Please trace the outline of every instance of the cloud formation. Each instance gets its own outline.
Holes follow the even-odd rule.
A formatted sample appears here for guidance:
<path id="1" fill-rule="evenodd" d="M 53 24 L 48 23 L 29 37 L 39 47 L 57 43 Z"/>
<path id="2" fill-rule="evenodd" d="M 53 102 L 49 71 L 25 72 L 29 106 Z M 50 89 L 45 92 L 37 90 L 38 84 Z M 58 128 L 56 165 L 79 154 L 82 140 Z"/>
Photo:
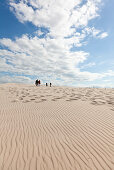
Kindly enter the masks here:
<path id="1" fill-rule="evenodd" d="M 62 46 L 62 42 L 58 40 L 58 42 L 53 39 L 40 39 L 37 37 L 30 38 L 26 35 L 24 35 L 24 36 L 13 41 L 9 39 L 5 39 L 0 40 L 0 44 L 1 44 L 8 48 L 8 50 L 0 50 L 0 71 L 12 72 L 13 73 L 38 76 L 42 78 L 43 81 L 52 81 L 56 83 L 62 84 L 62 82 L 66 83 L 70 80 L 73 85 L 75 82 L 92 81 L 105 77 L 110 74 L 110 76 L 112 76 L 112 72 L 105 73 L 104 74 L 96 73 L 92 73 L 85 71 L 81 72 L 78 66 L 80 62 L 81 63 L 82 63 L 89 57 L 89 53 L 87 53 L 83 51 L 78 51 L 74 52 L 70 51 L 66 42 Z M 84 66 L 87 68 L 96 64 L 91 63 Z"/>
<path id="2" fill-rule="evenodd" d="M 108 34 L 92 27 L 91 29 L 88 25 L 89 21 L 99 16 L 99 9 L 102 2 L 101 0 L 87 0 L 84 4 L 83 0 L 54 0 L 56 1 L 49 0 L 43 1 L 45 0 L 10 0 L 10 9 L 15 15 L 18 20 L 23 23 L 30 22 L 37 27 L 36 35 L 34 36 L 24 35 L 20 38 L 16 38 L 13 40 L 6 38 L 0 39 L 0 45 L 3 47 L 0 50 L 0 71 L 5 71 L 13 73 L 38 76 L 44 81 L 52 81 L 56 84 L 64 84 L 69 83 L 70 78 L 70 85 L 76 84 L 74 82 L 93 81 L 97 79 L 102 79 L 107 74 L 93 73 L 86 71 L 82 72 L 78 66 L 80 63 L 84 63 L 90 55 L 89 52 L 82 51 L 78 50 L 72 50 L 73 47 L 80 47 L 84 45 L 87 36 L 91 36 L 102 39 L 109 35 Z M 46 28 L 49 32 L 45 33 L 38 28 Z M 43 36 L 44 33 L 46 37 L 39 38 L 39 36 Z M 30 80 L 27 78 L 27 82 L 30 82 Z M 86 67 L 90 67 L 89 63 Z"/>
<path id="3" fill-rule="evenodd" d="M 85 3 L 84 4 L 82 0 L 76 0 L 78 1 L 72 0 L 54 0 L 56 1 L 48 0 L 45 1 L 41 0 L 22 0 L 17 3 L 15 2 L 17 1 L 10 0 L 10 7 L 11 11 L 13 11 L 18 20 L 23 23 L 28 21 L 38 27 L 42 26 L 46 27 L 50 29 L 50 35 L 56 37 L 65 37 L 73 35 L 79 27 L 83 27 L 87 26 L 88 22 L 93 19 L 99 16 L 98 11 L 100 3 L 101 5 L 101 0 L 89 0 Z"/>

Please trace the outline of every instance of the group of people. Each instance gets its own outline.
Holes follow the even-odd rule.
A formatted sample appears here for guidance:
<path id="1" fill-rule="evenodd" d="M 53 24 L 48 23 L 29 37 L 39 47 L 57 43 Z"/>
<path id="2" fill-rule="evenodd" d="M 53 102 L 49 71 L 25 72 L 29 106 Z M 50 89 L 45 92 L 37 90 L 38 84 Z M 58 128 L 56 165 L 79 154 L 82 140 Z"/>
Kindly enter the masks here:
<path id="1" fill-rule="evenodd" d="M 37 79 L 35 82 L 36 87 L 37 86 L 40 86 L 41 82 L 41 81 Z M 52 83 L 50 83 L 50 88 L 52 85 Z M 46 86 L 48 86 L 48 83 L 46 83 Z"/>
<path id="2" fill-rule="evenodd" d="M 37 79 L 35 82 L 35 84 L 36 86 L 40 86 L 41 83 L 40 80 Z"/>
<path id="3" fill-rule="evenodd" d="M 50 83 L 50 88 L 52 85 L 52 83 Z M 48 83 L 46 83 L 46 86 L 48 86 Z"/>

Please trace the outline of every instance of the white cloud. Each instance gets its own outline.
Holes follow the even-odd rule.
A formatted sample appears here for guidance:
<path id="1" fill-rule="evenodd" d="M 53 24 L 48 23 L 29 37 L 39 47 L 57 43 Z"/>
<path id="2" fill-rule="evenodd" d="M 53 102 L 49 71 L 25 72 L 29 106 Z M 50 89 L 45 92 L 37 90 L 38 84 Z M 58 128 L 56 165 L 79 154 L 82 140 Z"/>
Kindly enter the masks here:
<path id="1" fill-rule="evenodd" d="M 106 32 L 102 33 L 98 36 L 98 38 L 102 39 L 107 37 L 108 35 L 108 33 Z"/>
<path id="2" fill-rule="evenodd" d="M 90 20 L 95 18 L 100 15 L 98 13 L 99 5 L 101 2 L 101 0 L 87 0 L 87 2 L 83 4 L 82 1 L 83 0 L 76 0 L 78 1 L 72 0 L 56 0 L 54 1 L 50 0 L 42 1 L 44 0 L 36 1 L 38 0 L 33 0 L 23 1 L 25 0 L 19 1 L 17 4 L 16 2 L 11 0 L 10 3 L 10 9 L 14 12 L 16 16 L 19 20 L 20 22 L 24 22 L 28 21 L 33 23 L 36 26 L 44 26 L 50 29 L 50 35 L 56 37 L 63 37 L 72 35 L 78 27 L 87 26 L 87 25 L 89 21 Z"/>
<path id="3" fill-rule="evenodd" d="M 96 65 L 94 62 L 90 62 L 92 63 L 85 64 L 79 68 L 83 69 L 88 68 Z"/>
<path id="4" fill-rule="evenodd" d="M 4 56 L 4 63 L 6 63 L 6 58 L 10 64 L 11 63 L 10 67 L 13 69 L 9 68 L 13 71 L 13 70 L 15 66 L 15 72 L 21 72 L 21 71 L 26 74 L 34 74 L 51 73 L 56 72 L 56 74 L 64 74 L 64 72 L 74 71 L 75 73 L 75 70 L 78 64 L 85 61 L 88 55 L 89 54 L 82 51 L 72 52 L 69 51 L 69 47 L 68 46 L 66 41 L 66 43 L 63 41 L 59 39 L 58 40 L 52 39 L 40 39 L 37 37 L 30 38 L 26 36 L 21 37 L 23 38 L 19 38 L 14 41 L 10 41 L 9 45 L 7 42 L 7 39 L 4 39 L 0 40 L 1 44 L 6 46 L 9 50 L 0 50 L 0 57 Z M 13 48 L 16 47 L 15 49 Z"/>
<path id="5" fill-rule="evenodd" d="M 108 33 L 107 32 L 103 32 L 100 30 L 96 29 L 93 27 L 84 27 L 86 28 L 82 30 L 82 33 L 88 35 L 93 36 L 91 37 L 102 39 L 108 36 Z"/>
<path id="6" fill-rule="evenodd" d="M 112 76 L 113 78 L 114 74 L 114 71 L 112 70 L 108 70 L 107 73 L 104 74 L 107 76 Z"/>
<path id="7" fill-rule="evenodd" d="M 63 84 L 67 84 L 71 85 L 75 83 L 76 82 L 89 82 L 96 80 L 101 79 L 107 76 L 112 76 L 113 72 L 109 71 L 106 73 L 92 73 L 85 71 L 81 72 L 78 66 L 79 63 L 84 63 L 84 61 L 88 59 L 89 54 L 83 51 L 70 52 L 68 47 L 67 42 L 61 42 L 58 38 L 57 40 L 51 39 L 40 39 L 37 37 L 30 38 L 26 35 L 22 36 L 24 37 L 18 38 L 14 41 L 10 41 L 10 45 L 7 44 L 7 39 L 4 39 L 0 40 L 0 44 L 2 44 L 9 48 L 7 49 L 9 50 L 0 50 L 0 57 L 4 57 L 5 58 L 0 58 L 1 59 L 0 64 L 0 71 L 6 71 L 6 72 L 22 74 L 27 75 L 35 75 L 41 78 L 43 82 L 47 80 L 55 83 L 58 84 L 57 82 L 62 85 Z M 95 64 L 93 63 L 89 63 L 88 65 L 89 67 Z M 14 47 L 18 47 L 15 50 Z M 69 80 L 70 78 L 70 82 L 69 84 Z"/>
<path id="8" fill-rule="evenodd" d="M 1 78 L 0 79 L 0 83 L 24 83 L 22 84 L 26 83 L 33 84 L 34 83 L 30 78 L 23 76 L 10 76 L 6 75 L 8 76 L 0 76 Z"/>
<path id="9" fill-rule="evenodd" d="M 40 30 L 39 30 L 35 32 L 38 36 L 40 36 L 45 35 L 43 34 L 45 33 Z"/>

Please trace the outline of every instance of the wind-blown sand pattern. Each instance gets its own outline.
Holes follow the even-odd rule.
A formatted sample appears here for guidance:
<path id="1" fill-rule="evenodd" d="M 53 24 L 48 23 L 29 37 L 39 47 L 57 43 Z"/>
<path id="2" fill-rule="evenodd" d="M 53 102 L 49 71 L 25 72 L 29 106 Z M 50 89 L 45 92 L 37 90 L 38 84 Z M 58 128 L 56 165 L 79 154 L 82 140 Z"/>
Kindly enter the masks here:
<path id="1" fill-rule="evenodd" d="M 36 87 L 33 85 L 4 84 L 0 86 L 0 170 L 114 170 L 114 89 L 88 88 L 49 87 Z"/>

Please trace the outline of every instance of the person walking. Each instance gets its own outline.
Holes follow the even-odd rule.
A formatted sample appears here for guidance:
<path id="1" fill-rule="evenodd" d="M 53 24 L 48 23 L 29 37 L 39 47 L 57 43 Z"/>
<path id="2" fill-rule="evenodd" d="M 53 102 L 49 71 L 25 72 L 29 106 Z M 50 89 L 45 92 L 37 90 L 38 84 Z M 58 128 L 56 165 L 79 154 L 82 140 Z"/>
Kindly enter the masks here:
<path id="1" fill-rule="evenodd" d="M 38 78 L 35 82 L 35 85 L 38 86 Z"/>
<path id="2" fill-rule="evenodd" d="M 52 83 L 50 83 L 50 88 L 52 85 Z"/>
<path id="3" fill-rule="evenodd" d="M 40 87 L 41 82 L 39 79 L 38 84 Z"/>

